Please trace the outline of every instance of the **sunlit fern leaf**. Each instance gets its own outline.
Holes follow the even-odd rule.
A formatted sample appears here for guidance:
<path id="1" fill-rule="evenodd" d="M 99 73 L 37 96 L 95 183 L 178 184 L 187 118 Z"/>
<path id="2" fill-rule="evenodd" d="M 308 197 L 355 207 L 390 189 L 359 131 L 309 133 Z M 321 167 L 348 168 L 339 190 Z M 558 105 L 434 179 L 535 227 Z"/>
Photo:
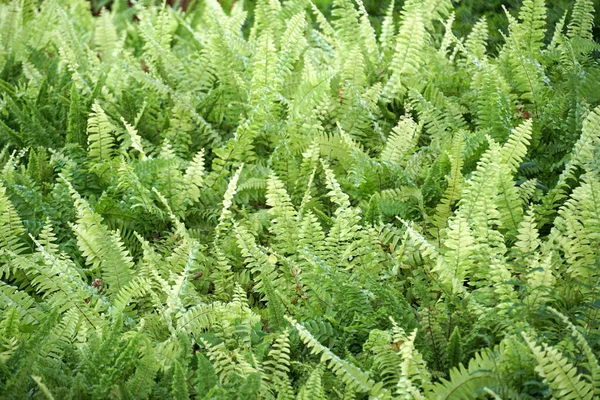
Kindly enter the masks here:
<path id="1" fill-rule="evenodd" d="M 396 45 L 394 55 L 390 65 L 391 75 L 383 90 L 382 96 L 387 99 L 391 99 L 406 90 L 402 81 L 408 77 L 417 73 L 423 61 L 423 47 L 427 39 L 427 33 L 425 27 L 430 15 L 425 15 L 426 11 L 417 0 L 404 3 L 402 19 L 396 41 Z"/>
<path id="2" fill-rule="evenodd" d="M 591 384 L 582 379 L 577 370 L 560 351 L 544 343 L 540 347 L 536 344 L 535 340 L 526 333 L 522 331 L 522 336 L 528 345 L 537 362 L 536 371 L 550 387 L 553 397 L 567 400 L 574 399 L 578 399 L 583 400 L 592 399 L 594 395 L 594 390 Z"/>
<path id="3" fill-rule="evenodd" d="M 281 243 L 282 249 L 293 252 L 296 242 L 296 211 L 292 205 L 291 200 L 282 183 L 277 176 L 271 174 L 268 180 L 266 197 L 267 205 L 271 207 L 269 212 L 274 218 L 270 228 L 277 238 L 277 242 Z"/>
<path id="4" fill-rule="evenodd" d="M 21 237 L 25 231 L 20 218 L 17 212 L 7 196 L 6 189 L 0 181 L 0 250 L 9 251 L 17 254 L 23 251 L 24 244 Z"/>
<path id="5" fill-rule="evenodd" d="M 582 378 L 585 379 L 589 376 L 590 378 L 590 382 L 594 388 L 594 396 L 598 396 L 600 393 L 600 367 L 597 355 L 594 352 L 592 348 L 582 333 L 580 328 L 576 327 L 567 317 L 558 311 L 550 307 L 550 311 L 554 314 L 567 325 L 576 341 L 586 358 L 586 366 L 588 371 L 588 375 L 583 375 Z"/>
<path id="6" fill-rule="evenodd" d="M 329 368 L 347 384 L 359 391 L 369 393 L 373 396 L 385 396 L 388 391 L 384 388 L 381 382 L 377 383 L 372 380 L 369 375 L 347 361 L 340 358 L 329 349 L 321 344 L 301 325 L 291 318 L 285 317 L 298 331 L 306 346 L 310 348 L 312 353 L 320 356 L 321 361 L 327 364 Z"/>
<path id="7" fill-rule="evenodd" d="M 103 280 L 109 285 L 108 292 L 118 292 L 133 278 L 133 260 L 124 246 L 117 232 L 110 232 L 102 222 L 102 217 L 94 212 L 87 201 L 82 198 L 71 185 L 70 191 L 75 203 L 77 214 L 77 223 L 72 227 L 78 239 L 78 245 L 84 256 L 93 269 L 101 272 Z"/>
<path id="8" fill-rule="evenodd" d="M 97 102 L 92 105 L 92 112 L 89 117 L 87 126 L 88 142 L 88 153 L 90 158 L 97 162 L 105 162 L 110 160 L 115 154 L 114 149 L 115 142 L 113 134 L 114 132 L 114 128 L 101 106 Z"/>
<path id="9" fill-rule="evenodd" d="M 411 118 L 402 118 L 394 128 L 388 139 L 385 147 L 381 154 L 382 161 L 401 165 L 407 155 L 417 143 L 419 136 L 420 126 L 415 123 Z"/>
<path id="10" fill-rule="evenodd" d="M 594 2 L 591 0 L 576 0 L 573 9 L 570 23 L 567 28 L 569 37 L 572 38 L 579 37 L 589 39 L 593 39 L 593 35 L 592 31 L 594 16 Z"/>

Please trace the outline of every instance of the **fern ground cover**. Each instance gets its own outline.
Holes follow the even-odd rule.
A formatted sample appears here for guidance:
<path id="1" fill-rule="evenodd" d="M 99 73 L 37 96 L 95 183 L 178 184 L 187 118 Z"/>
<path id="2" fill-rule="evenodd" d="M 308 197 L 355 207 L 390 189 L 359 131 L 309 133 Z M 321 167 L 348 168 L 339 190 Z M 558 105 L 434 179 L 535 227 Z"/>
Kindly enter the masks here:
<path id="1" fill-rule="evenodd" d="M 600 47 L 594 35 L 594 1 L 576 0 L 562 14 L 542 0 L 529 0 L 495 17 L 506 22 L 499 33 L 481 17 L 466 32 L 455 28 L 455 16 L 465 14 L 449 0 L 408 0 L 380 11 L 377 24 L 361 0 L 334 0 L 326 11 L 307 0 L 259 0 L 250 14 L 242 2 L 198 1 L 183 10 L 147 1 L 113 1 L 110 9 L 94 10 L 84 0 L 12 0 L 0 5 L 0 399 L 600 399 Z"/>

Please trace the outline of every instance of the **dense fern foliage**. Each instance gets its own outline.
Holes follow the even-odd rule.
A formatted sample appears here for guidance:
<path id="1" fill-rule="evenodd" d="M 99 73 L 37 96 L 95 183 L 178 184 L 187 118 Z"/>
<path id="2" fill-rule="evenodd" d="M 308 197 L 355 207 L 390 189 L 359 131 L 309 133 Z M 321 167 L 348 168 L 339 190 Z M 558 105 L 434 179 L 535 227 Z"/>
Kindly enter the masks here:
<path id="1" fill-rule="evenodd" d="M 396 14 L 393 1 L 376 28 L 361 0 L 333 0 L 330 18 L 308 0 L 259 0 L 249 20 L 242 1 L 223 8 L 217 0 L 196 1 L 186 12 L 149 1 L 117 1 L 94 16 L 87 0 L 10 1 L 0 7 L 0 398 L 65 399 L 587 399 L 600 398 L 600 45 L 593 39 L 594 2 L 578 0 L 554 27 L 546 24 L 550 11 L 543 0 L 525 0 L 518 10 L 506 10 L 507 25 L 498 48 L 489 54 L 487 19 L 479 19 L 464 38 L 453 30 L 455 14 L 451 0 L 408 0 Z"/>

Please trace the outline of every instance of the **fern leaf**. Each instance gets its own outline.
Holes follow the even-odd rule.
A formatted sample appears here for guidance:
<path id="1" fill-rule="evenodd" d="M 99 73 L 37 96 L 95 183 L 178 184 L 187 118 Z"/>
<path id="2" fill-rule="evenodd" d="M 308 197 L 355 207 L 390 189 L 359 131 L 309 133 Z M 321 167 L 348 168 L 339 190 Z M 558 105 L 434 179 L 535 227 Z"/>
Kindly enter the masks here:
<path id="1" fill-rule="evenodd" d="M 293 254 L 296 243 L 297 233 L 296 221 L 297 215 L 282 181 L 276 175 L 271 174 L 268 179 L 266 196 L 267 204 L 270 207 L 269 212 L 274 218 L 270 230 L 275 235 L 277 242 L 282 246 L 282 250 Z"/>
<path id="2" fill-rule="evenodd" d="M 533 209 L 530 209 L 521 222 L 518 230 L 517 241 L 515 245 L 521 252 L 524 255 L 531 255 L 540 247 L 541 243 L 539 239 L 539 232 L 535 223 L 535 217 Z"/>
<path id="3" fill-rule="evenodd" d="M 462 187 L 464 183 L 464 179 L 461 171 L 464 165 L 463 155 L 462 154 L 465 146 L 464 137 L 458 132 L 454 137 L 451 151 L 448 155 L 451 164 L 450 173 L 447 177 L 448 185 L 440 202 L 436 207 L 435 224 L 440 228 L 444 228 L 447 224 L 448 219 L 450 216 L 454 205 L 460 197 L 462 191 Z"/>
<path id="4" fill-rule="evenodd" d="M 173 400 L 187 400 L 190 398 L 188 388 L 185 371 L 181 364 L 176 360 L 174 360 L 173 365 L 173 369 L 172 392 L 171 392 Z"/>
<path id="5" fill-rule="evenodd" d="M 24 245 L 21 240 L 21 236 L 25 231 L 20 218 L 16 210 L 10 201 L 6 193 L 6 189 L 0 181 L 0 250 L 7 250 L 16 254 L 21 253 L 24 249 Z"/>
<path id="6" fill-rule="evenodd" d="M 381 154 L 381 161 L 388 162 L 398 165 L 403 165 L 402 161 L 404 161 L 407 156 L 416 144 L 418 140 L 420 127 L 410 118 L 402 118 L 394 128 L 388 139 L 385 147 Z"/>
<path id="7" fill-rule="evenodd" d="M 553 308 L 549 307 L 550 311 L 553 313 L 567 325 L 576 341 L 582 350 L 586 358 L 589 375 L 591 379 L 591 383 L 594 388 L 594 396 L 600 396 L 600 366 L 597 355 L 596 355 L 588 342 L 578 328 L 564 315 Z M 585 375 L 582 377 L 585 379 Z"/>
<path id="8" fill-rule="evenodd" d="M 545 37 L 546 17 L 546 9 L 545 0 L 525 0 L 522 5 L 519 14 L 519 18 L 522 20 L 524 41 L 525 48 L 532 54 L 539 51 L 542 46 L 542 41 Z"/>
<path id="9" fill-rule="evenodd" d="M 514 129 L 509 137 L 507 142 L 500 151 L 501 161 L 509 166 L 512 173 L 515 173 L 527 152 L 527 145 L 528 145 L 532 135 L 532 120 L 529 119 Z"/>
<path id="10" fill-rule="evenodd" d="M 93 269 L 102 271 L 102 278 L 108 285 L 108 292 L 118 292 L 133 278 L 133 263 L 132 258 L 124 246 L 117 232 L 110 232 L 102 223 L 102 217 L 94 212 L 89 205 L 71 186 L 70 191 L 75 203 L 78 218 L 77 223 L 73 228 L 78 240 L 78 245 L 87 261 Z"/>
<path id="11" fill-rule="evenodd" d="M 114 155 L 114 138 L 113 136 L 114 128 L 104 111 L 96 101 L 92 106 L 92 112 L 89 117 L 87 126 L 88 140 L 88 151 L 89 157 L 97 162 L 102 162 L 109 161 Z"/>
<path id="12" fill-rule="evenodd" d="M 425 26 L 424 10 L 417 1 L 413 1 L 404 3 L 403 12 L 403 19 L 397 37 L 396 46 L 393 58 L 390 65 L 391 75 L 382 92 L 382 96 L 387 99 L 393 98 L 396 94 L 405 91 L 402 80 L 417 73 L 423 61 L 424 47 L 427 37 Z"/>
<path id="13" fill-rule="evenodd" d="M 496 351 L 486 349 L 478 353 L 469 361 L 468 368 L 461 364 L 456 368 L 450 369 L 450 380 L 442 379 L 440 383 L 434 385 L 433 392 L 438 400 L 461 400 L 476 399 L 480 398 L 480 394 L 486 387 L 491 388 L 498 386 L 497 376 L 494 370 L 496 367 Z"/>
<path id="14" fill-rule="evenodd" d="M 293 319 L 286 317 L 287 320 L 295 327 L 306 346 L 310 348 L 312 353 L 320 356 L 321 362 L 328 363 L 329 368 L 337 375 L 341 378 L 343 382 L 362 392 L 367 392 L 376 397 L 381 397 L 387 395 L 388 391 L 384 389 L 382 383 L 376 383 L 364 372 L 352 364 L 340 358 L 329 349 L 318 342 L 309 331 Z"/>
<path id="15" fill-rule="evenodd" d="M 567 35 L 571 38 L 579 37 L 591 40 L 593 40 L 593 35 L 592 30 L 594 18 L 594 2 L 591 0 L 576 0 L 574 5 L 570 23 L 569 24 L 567 30 Z"/>
<path id="16" fill-rule="evenodd" d="M 20 290 L 16 287 L 12 286 L 0 281 L 0 307 L 5 310 L 8 308 L 14 308 L 22 321 L 27 324 L 40 324 L 43 319 L 43 314 L 36 308 L 34 299 L 25 292 Z"/>
<path id="17" fill-rule="evenodd" d="M 521 332 L 524 339 L 538 363 L 535 370 L 544 380 L 549 386 L 555 399 L 569 400 L 573 399 L 582 400 L 591 400 L 595 394 L 592 385 L 587 382 L 582 380 L 576 369 L 568 360 L 564 355 L 554 348 L 544 343 L 539 347 L 527 333 Z"/>
<path id="18" fill-rule="evenodd" d="M 197 202 L 200 196 L 200 190 L 204 183 L 204 150 L 200 150 L 194 157 L 192 161 L 186 170 L 183 179 L 185 185 L 188 191 L 188 194 L 192 201 Z"/>

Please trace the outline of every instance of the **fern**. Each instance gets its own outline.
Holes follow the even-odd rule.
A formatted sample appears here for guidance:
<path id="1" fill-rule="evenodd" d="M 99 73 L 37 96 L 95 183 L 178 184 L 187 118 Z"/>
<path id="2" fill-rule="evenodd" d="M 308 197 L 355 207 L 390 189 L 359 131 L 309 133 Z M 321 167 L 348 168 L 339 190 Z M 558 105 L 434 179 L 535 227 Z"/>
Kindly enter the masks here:
<path id="1" fill-rule="evenodd" d="M 593 398 L 600 396 L 598 361 L 599 222 L 600 92 L 594 2 L 524 0 L 518 9 L 507 3 L 503 14 L 494 2 L 412 0 L 386 5 L 360 0 L 285 0 L 177 2 L 82 2 L 16 0 L 0 4 L 0 396 L 52 398 L 357 399 Z"/>
<path id="2" fill-rule="evenodd" d="M 355 366 L 333 354 L 330 350 L 319 343 L 314 338 L 304 327 L 292 319 L 287 319 L 298 331 L 302 339 L 305 343 L 313 352 L 321 357 L 321 361 L 327 363 L 334 373 L 340 376 L 345 383 L 363 392 L 368 392 L 373 396 L 381 397 L 387 395 L 387 391 L 382 387 L 382 383 L 376 383 L 371 380 L 368 375 Z"/>
<path id="3" fill-rule="evenodd" d="M 569 363 L 561 353 L 552 347 L 545 344 L 538 346 L 524 331 L 522 334 L 530 349 L 538 363 L 536 371 L 548 384 L 554 396 L 558 398 L 573 399 L 592 399 L 594 391 L 592 386 L 578 377 L 577 372 L 573 365 Z"/>
<path id="4" fill-rule="evenodd" d="M 574 5 L 570 23 L 568 26 L 568 36 L 572 38 L 575 37 L 579 37 L 588 39 L 592 39 L 592 33 L 594 5 L 592 1 L 588 0 L 577 0 Z"/>
<path id="5" fill-rule="evenodd" d="M 88 120 L 87 130 L 88 138 L 88 153 L 90 158 L 98 162 L 105 162 L 110 160 L 114 155 L 114 148 L 115 142 L 113 134 L 114 129 L 106 114 L 99 104 L 97 102 L 92 105 L 92 112 Z"/>

